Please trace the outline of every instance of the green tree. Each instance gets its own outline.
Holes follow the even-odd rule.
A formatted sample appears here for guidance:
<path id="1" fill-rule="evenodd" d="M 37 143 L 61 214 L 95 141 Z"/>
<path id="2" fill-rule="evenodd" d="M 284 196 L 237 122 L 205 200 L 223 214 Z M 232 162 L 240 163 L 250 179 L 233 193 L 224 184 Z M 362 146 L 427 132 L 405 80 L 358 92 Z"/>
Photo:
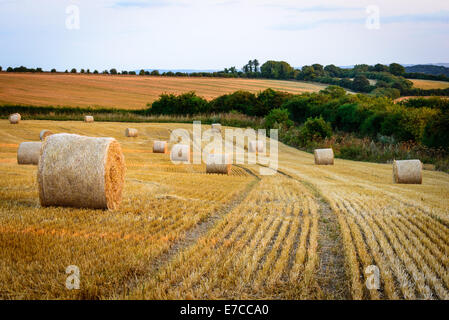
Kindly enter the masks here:
<path id="1" fill-rule="evenodd" d="M 332 136 L 332 128 L 330 124 L 320 117 L 319 118 L 315 117 L 316 118 L 308 118 L 301 129 L 300 132 L 304 144 L 307 144 L 308 141 L 319 140 Z"/>
<path id="2" fill-rule="evenodd" d="M 111 68 L 113 69 L 110 69 L 110 74 L 112 75 L 116 75 L 117 74 L 117 70 L 115 68 Z"/>
<path id="3" fill-rule="evenodd" d="M 401 65 L 397 63 L 393 63 L 389 65 L 389 72 L 394 75 L 398 76 L 402 76 L 405 72 L 405 68 Z"/>
<path id="4" fill-rule="evenodd" d="M 356 91 L 363 92 L 368 92 L 370 88 L 370 84 L 369 81 L 365 75 L 362 75 L 360 74 L 355 77 L 352 84 L 352 88 Z"/>
<path id="5" fill-rule="evenodd" d="M 385 65 L 381 64 L 380 65 L 379 63 L 374 66 L 374 71 L 377 72 L 389 72 L 389 67 Z"/>
<path id="6" fill-rule="evenodd" d="M 359 65 L 355 65 L 353 69 L 355 73 L 364 72 L 368 72 L 369 70 L 369 66 L 366 64 L 361 64 Z"/>
<path id="7" fill-rule="evenodd" d="M 263 77 L 267 78 L 282 79 L 289 79 L 293 77 L 294 71 L 294 70 L 287 62 L 283 61 L 276 61 L 270 60 L 266 62 L 261 66 L 261 72 Z"/>
<path id="8" fill-rule="evenodd" d="M 151 75 L 155 76 L 159 76 L 160 74 L 158 70 L 153 70 L 151 73 Z"/>
<path id="9" fill-rule="evenodd" d="M 51 73 L 56 73 L 57 72 L 55 68 L 53 68 L 52 70 L 51 68 Z"/>
<path id="10" fill-rule="evenodd" d="M 320 64 L 313 64 L 312 66 L 314 70 L 316 75 L 319 77 L 324 75 L 324 69 L 322 65 Z"/>
<path id="11" fill-rule="evenodd" d="M 85 73 L 85 71 L 86 70 L 82 69 L 81 68 L 80 73 L 84 74 L 82 73 Z"/>
<path id="12" fill-rule="evenodd" d="M 97 74 L 99 73 L 98 70 L 93 70 L 95 71 L 92 73 Z"/>
<path id="13" fill-rule="evenodd" d="M 343 70 L 340 68 L 332 64 L 330 65 L 326 65 L 328 66 L 324 67 L 324 71 L 328 73 L 330 77 L 341 77 L 343 73 Z"/>
<path id="14" fill-rule="evenodd" d="M 258 73 L 257 72 L 259 71 L 258 68 L 260 64 L 258 60 L 256 59 L 253 60 L 254 72 Z"/>
<path id="15" fill-rule="evenodd" d="M 265 127 L 268 129 L 274 128 L 276 124 L 284 126 L 289 127 L 293 125 L 293 120 L 292 122 L 289 118 L 290 114 L 288 110 L 280 108 L 275 108 L 277 109 L 272 109 L 269 113 L 265 118 Z"/>
<path id="16" fill-rule="evenodd" d="M 141 76 L 145 75 L 145 70 L 143 69 L 141 69 L 139 73 L 140 77 Z"/>
<path id="17" fill-rule="evenodd" d="M 71 73 L 76 73 L 77 72 L 76 68 L 72 68 L 71 71 Z"/>

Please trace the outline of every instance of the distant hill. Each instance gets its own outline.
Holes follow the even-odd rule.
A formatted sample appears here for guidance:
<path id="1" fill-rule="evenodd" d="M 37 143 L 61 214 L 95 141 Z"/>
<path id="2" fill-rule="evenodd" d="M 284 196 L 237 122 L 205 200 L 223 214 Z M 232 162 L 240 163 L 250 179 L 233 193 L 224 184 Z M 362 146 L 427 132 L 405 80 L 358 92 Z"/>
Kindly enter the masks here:
<path id="1" fill-rule="evenodd" d="M 449 68 L 445 67 L 446 66 L 428 65 L 415 65 L 413 66 L 409 66 L 405 67 L 406 72 L 409 73 L 421 73 L 438 76 L 439 75 L 444 75 L 448 77 L 449 77 Z"/>

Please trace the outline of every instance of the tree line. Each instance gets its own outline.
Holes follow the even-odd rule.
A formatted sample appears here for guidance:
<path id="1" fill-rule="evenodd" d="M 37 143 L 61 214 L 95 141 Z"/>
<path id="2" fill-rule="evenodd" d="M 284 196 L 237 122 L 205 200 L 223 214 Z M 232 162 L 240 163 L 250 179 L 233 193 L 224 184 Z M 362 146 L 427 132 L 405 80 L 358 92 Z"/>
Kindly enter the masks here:
<path id="1" fill-rule="evenodd" d="M 441 77 L 423 74 L 408 74 L 403 66 L 397 63 L 393 63 L 389 65 L 378 64 L 372 65 L 362 64 L 356 65 L 352 68 L 341 68 L 332 64 L 324 66 L 320 64 L 307 65 L 295 70 L 291 65 L 284 61 L 269 60 L 261 65 L 257 59 L 252 59 L 239 70 L 234 66 L 215 72 L 198 72 L 188 73 L 168 71 L 161 73 L 157 70 L 150 71 L 142 69 L 138 72 L 124 70 L 120 72 L 114 68 L 100 72 L 96 69 L 92 72 L 88 69 L 81 69 L 79 73 L 93 74 L 130 75 L 180 77 L 216 77 L 239 78 L 258 78 L 309 81 L 339 86 L 356 92 L 367 93 L 379 97 L 388 97 L 394 99 L 401 96 L 412 95 L 420 96 L 433 95 L 449 96 L 449 89 L 434 89 L 426 90 L 413 87 L 413 83 L 405 78 L 407 77 L 425 79 L 441 79 Z M 8 67 L 7 72 L 43 72 L 41 68 L 31 69 L 22 66 L 15 68 Z M 77 69 L 71 68 L 70 73 L 78 73 Z M 58 71 L 51 69 L 52 74 Z M 65 74 L 70 72 L 66 69 Z"/>
<path id="2" fill-rule="evenodd" d="M 255 94 L 247 91 L 238 91 L 220 96 L 210 101 L 198 96 L 194 92 L 190 92 L 178 95 L 170 94 L 162 94 L 159 99 L 148 105 L 145 114 L 150 115 L 189 115 L 231 113 L 244 114 L 250 116 L 264 117 L 268 128 L 277 122 L 283 125 L 294 125 L 298 126 L 310 119 L 320 118 L 329 123 L 332 129 L 376 138 L 380 136 L 391 136 L 397 141 L 412 141 L 431 147 L 438 147 L 449 148 L 449 103 L 448 99 L 434 98 L 432 105 L 425 99 L 415 99 L 400 103 L 394 103 L 391 99 L 360 94 L 355 95 L 347 94 L 345 90 L 337 86 L 330 86 L 318 93 L 312 93 L 294 94 L 268 89 Z"/>

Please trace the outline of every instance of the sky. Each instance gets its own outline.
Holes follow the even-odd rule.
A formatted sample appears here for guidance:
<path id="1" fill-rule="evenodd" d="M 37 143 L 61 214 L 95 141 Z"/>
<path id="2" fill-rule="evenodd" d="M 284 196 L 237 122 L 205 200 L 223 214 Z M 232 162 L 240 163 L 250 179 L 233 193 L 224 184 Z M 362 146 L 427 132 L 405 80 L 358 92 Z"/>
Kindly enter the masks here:
<path id="1" fill-rule="evenodd" d="M 445 0 L 307 0 L 166 0 L 0 0 L 0 65 L 5 69 L 10 66 L 42 67 L 45 71 L 54 68 L 61 71 L 74 67 L 101 71 L 115 67 L 119 71 L 145 68 L 174 69 L 220 69 L 235 66 L 239 69 L 251 59 L 257 59 L 262 63 L 268 60 L 283 60 L 295 67 L 316 63 L 343 66 L 364 63 L 370 64 L 399 62 L 405 64 L 434 63 L 449 62 L 449 1 Z"/>

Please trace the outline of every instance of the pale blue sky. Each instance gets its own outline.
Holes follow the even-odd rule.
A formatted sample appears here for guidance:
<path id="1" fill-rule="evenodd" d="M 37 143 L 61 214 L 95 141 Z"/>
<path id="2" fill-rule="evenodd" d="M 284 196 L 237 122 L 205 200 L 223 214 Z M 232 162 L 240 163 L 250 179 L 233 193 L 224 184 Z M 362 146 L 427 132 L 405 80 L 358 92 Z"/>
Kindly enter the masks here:
<path id="1" fill-rule="evenodd" d="M 241 67 L 250 59 L 256 58 L 261 62 L 271 59 L 285 60 L 295 67 L 314 63 L 344 65 L 400 62 L 407 64 L 449 62 L 449 0 L 418 0 L 317 0 L 313 1 L 273 0 L 248 0 L 242 1 L 228 0 L 96 0 L 89 1 L 81 0 L 0 0 L 0 67 L 19 66 L 65 69 L 73 67 L 77 68 L 130 70 L 144 68 L 177 69 L 220 69 L 231 66 Z M 379 9 L 380 29 L 366 28 L 367 7 L 375 5 Z M 79 8 L 79 29 L 67 29 L 66 20 L 71 16 L 65 12 L 70 5 Z"/>

